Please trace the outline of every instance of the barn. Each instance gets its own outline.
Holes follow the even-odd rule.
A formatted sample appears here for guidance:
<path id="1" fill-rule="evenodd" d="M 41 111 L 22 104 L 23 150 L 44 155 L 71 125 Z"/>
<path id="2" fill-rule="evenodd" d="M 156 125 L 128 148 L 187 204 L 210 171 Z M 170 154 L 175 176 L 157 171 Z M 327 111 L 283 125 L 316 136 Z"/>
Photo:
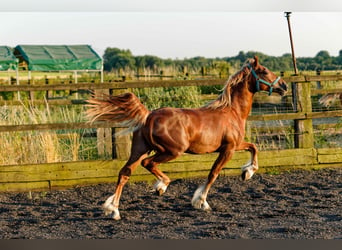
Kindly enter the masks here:
<path id="1" fill-rule="evenodd" d="M 11 48 L 7 46 L 0 46 L 0 71 L 8 71 L 6 72 L 15 71 L 16 73 L 16 83 L 19 84 L 18 75 L 18 61 L 19 61 L 14 55 Z M 12 82 L 10 76 L 8 76 L 8 80 L 10 84 Z"/>
<path id="2" fill-rule="evenodd" d="M 19 65 L 30 72 L 31 71 L 42 71 L 46 72 L 57 71 L 74 71 L 76 77 L 77 72 L 84 71 L 88 72 L 93 71 L 101 72 L 101 82 L 103 78 L 103 62 L 101 57 L 92 49 L 90 45 L 17 45 L 14 50 L 14 54 L 19 60 Z"/>
<path id="3" fill-rule="evenodd" d="M 18 66 L 18 60 L 14 55 L 11 48 L 7 46 L 0 46 L 0 71 L 15 70 L 17 70 Z"/>

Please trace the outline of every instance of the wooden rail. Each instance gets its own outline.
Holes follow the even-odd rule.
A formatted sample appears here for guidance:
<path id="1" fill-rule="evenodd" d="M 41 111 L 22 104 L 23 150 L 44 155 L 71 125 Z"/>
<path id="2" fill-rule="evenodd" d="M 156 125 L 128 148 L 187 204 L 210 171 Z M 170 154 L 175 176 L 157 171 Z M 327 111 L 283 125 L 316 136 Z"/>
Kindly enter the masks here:
<path id="1" fill-rule="evenodd" d="M 32 91 L 45 91 L 68 90 L 85 90 L 108 89 L 116 89 L 139 88 L 161 87 L 198 86 L 203 86 L 224 85 L 226 81 L 225 79 L 199 79 L 197 80 L 161 80 L 141 81 L 137 81 L 96 83 L 86 83 L 64 84 L 33 85 L 0 85 L 0 92 Z M 301 83 L 319 81 L 342 81 L 342 75 L 337 75 L 304 76 L 298 76 L 282 77 L 287 82 L 292 82 Z M 316 90 L 323 93 L 326 92 L 332 92 L 329 90 Z"/>
<path id="2" fill-rule="evenodd" d="M 50 130 L 87 129 L 92 128 L 114 128 L 112 127 L 122 128 L 112 122 L 96 122 L 92 123 L 88 122 L 80 122 L 78 123 L 61 123 L 39 124 L 13 125 L 0 125 L 0 132 L 26 131 L 30 131 L 35 130 L 37 131 Z M 262 121 L 279 120 L 310 119 L 324 118 L 333 117 L 342 117 L 342 111 L 325 111 L 323 112 L 297 113 L 289 113 L 271 114 L 257 115 L 249 116 L 248 119 L 250 121 Z"/>
<path id="3" fill-rule="evenodd" d="M 15 125 L 4 125 L 0 126 L 0 132 L 4 132 L 23 131 L 30 131 L 34 130 L 38 131 L 49 130 L 57 130 L 78 129 L 99 128 L 107 128 L 118 127 L 118 126 L 111 122 L 96 122 L 92 123 L 88 122 L 81 122 L 77 123 L 59 123 L 41 124 L 37 124 Z"/>
<path id="4" fill-rule="evenodd" d="M 119 170 L 125 162 L 124 160 L 113 160 L 99 161 L 66 162 L 62 163 L 38 164 L 15 166 L 0 166 L 0 192 L 11 191 L 46 190 L 66 188 L 74 186 L 116 182 Z M 278 174 L 283 171 L 296 169 L 300 168 L 309 170 L 327 167 L 340 167 L 342 160 L 342 149 L 289 149 L 291 150 L 261 151 L 259 154 L 259 162 L 260 168 L 257 173 L 263 173 Z M 197 155 L 190 155 L 186 154 L 173 161 L 163 164 L 162 169 L 171 179 L 202 177 L 207 175 L 211 167 L 217 156 L 216 152 L 211 154 Z M 222 170 L 221 175 L 237 175 L 241 174 L 241 166 L 245 164 L 250 158 L 249 152 L 237 152 L 229 163 Z M 155 177 L 142 167 L 138 167 L 132 176 L 130 181 L 153 181 Z"/>
<path id="5" fill-rule="evenodd" d="M 173 80 L 165 81 L 161 80 L 141 81 L 116 82 L 106 83 L 88 83 L 66 84 L 37 85 L 0 85 L 0 92 L 28 91 L 45 91 L 68 90 L 85 90 L 108 89 L 116 89 L 139 88 L 162 87 L 166 87 L 173 86 L 171 87 L 184 86 L 198 86 L 223 85 L 226 81 L 222 79 L 206 79 L 204 80 Z"/>

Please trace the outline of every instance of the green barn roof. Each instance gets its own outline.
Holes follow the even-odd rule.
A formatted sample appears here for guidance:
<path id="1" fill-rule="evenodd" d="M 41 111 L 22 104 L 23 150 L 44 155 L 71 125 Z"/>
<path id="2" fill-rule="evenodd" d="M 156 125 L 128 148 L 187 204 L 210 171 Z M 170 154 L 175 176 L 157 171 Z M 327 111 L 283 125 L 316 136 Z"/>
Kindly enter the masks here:
<path id="1" fill-rule="evenodd" d="M 35 71 L 50 71 L 73 70 L 102 70 L 102 60 L 100 56 L 88 45 L 18 45 L 15 48 L 14 54 L 19 58 L 20 62 L 25 61 L 28 66 L 28 70 Z"/>
<path id="2" fill-rule="evenodd" d="M 12 50 L 10 47 L 6 46 L 0 46 L 0 71 L 12 70 L 16 70 L 18 67 L 18 59 L 13 55 Z"/>

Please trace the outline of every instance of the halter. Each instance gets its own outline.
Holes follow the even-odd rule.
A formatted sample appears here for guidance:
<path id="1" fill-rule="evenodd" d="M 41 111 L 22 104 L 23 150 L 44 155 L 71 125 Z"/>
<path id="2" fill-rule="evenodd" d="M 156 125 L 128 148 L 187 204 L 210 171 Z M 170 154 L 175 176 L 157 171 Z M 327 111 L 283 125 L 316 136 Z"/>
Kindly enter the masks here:
<path id="1" fill-rule="evenodd" d="M 270 87 L 269 90 L 269 97 L 272 94 L 273 90 L 273 86 L 279 81 L 281 77 L 277 77 L 272 83 L 266 81 L 262 79 L 260 79 L 260 78 L 256 73 L 250 64 L 248 64 L 248 66 L 251 70 L 252 75 L 255 77 L 256 81 L 256 88 L 258 93 L 260 90 L 260 82 L 265 84 L 266 85 Z"/>

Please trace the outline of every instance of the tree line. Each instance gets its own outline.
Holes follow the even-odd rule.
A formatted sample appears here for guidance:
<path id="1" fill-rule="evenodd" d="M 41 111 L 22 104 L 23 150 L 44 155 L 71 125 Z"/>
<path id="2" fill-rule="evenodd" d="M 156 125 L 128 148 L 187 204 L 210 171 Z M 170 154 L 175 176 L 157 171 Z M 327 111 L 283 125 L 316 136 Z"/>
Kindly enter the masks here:
<path id="1" fill-rule="evenodd" d="M 134 56 L 129 49 L 121 49 L 108 47 L 105 51 L 103 57 L 105 71 L 122 70 L 131 70 L 138 71 L 141 69 L 148 69 L 157 72 L 166 67 L 172 67 L 180 71 L 211 71 L 212 69 L 225 70 L 229 70 L 229 68 L 238 69 L 247 59 L 257 55 L 265 66 L 274 71 L 293 71 L 293 66 L 291 54 L 287 53 L 280 56 L 271 56 L 258 52 L 251 51 L 245 52 L 241 51 L 235 56 L 231 57 L 213 58 L 197 57 L 181 59 L 163 59 L 159 57 L 151 55 L 138 56 Z M 342 70 L 342 50 L 339 51 L 338 57 L 330 56 L 329 51 L 323 50 L 317 53 L 315 57 L 297 57 L 297 67 L 299 71 L 326 70 Z"/>

